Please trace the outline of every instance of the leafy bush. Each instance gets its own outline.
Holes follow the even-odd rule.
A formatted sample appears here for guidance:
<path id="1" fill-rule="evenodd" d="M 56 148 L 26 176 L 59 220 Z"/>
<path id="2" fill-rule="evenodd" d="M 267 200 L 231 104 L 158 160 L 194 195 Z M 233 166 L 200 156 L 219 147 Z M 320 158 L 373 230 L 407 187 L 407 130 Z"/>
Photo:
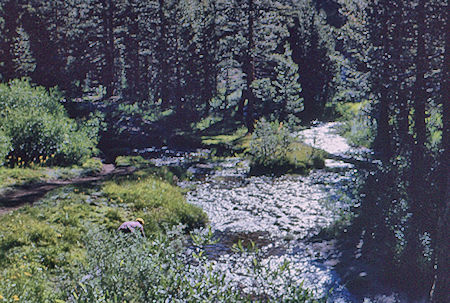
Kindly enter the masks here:
<path id="1" fill-rule="evenodd" d="M 0 128 L 0 166 L 4 164 L 6 156 L 8 155 L 11 150 L 11 142 L 10 138 L 6 136 L 2 130 Z"/>
<path id="2" fill-rule="evenodd" d="M 263 118 L 257 122 L 252 137 L 250 144 L 250 152 L 252 156 L 252 165 L 271 166 L 277 166 L 284 165 L 287 161 L 287 156 L 293 139 L 287 128 L 283 126 L 283 123 L 273 122 L 268 122 Z"/>
<path id="3" fill-rule="evenodd" d="M 295 140 L 295 139 L 290 133 L 288 129 L 283 123 L 273 122 L 268 122 L 264 118 L 257 122 L 256 126 L 250 142 L 250 152 L 251 156 L 250 171 L 251 174 L 262 174 L 269 173 L 274 174 L 291 173 L 302 173 L 306 171 L 310 168 L 323 168 L 325 152 L 315 149 Z"/>
<path id="4" fill-rule="evenodd" d="M 350 102 L 337 105 L 337 111 L 340 113 L 343 123 L 340 128 L 340 131 L 345 138 L 347 138 L 352 145 L 370 147 L 373 141 L 374 137 L 374 127 L 370 118 L 369 108 L 370 104 L 367 100 L 363 102 L 351 103 Z"/>
<path id="5" fill-rule="evenodd" d="M 64 108 L 59 102 L 61 95 L 55 90 L 46 91 L 44 87 L 32 87 L 28 81 L 22 80 L 14 80 L 7 84 L 0 84 L 0 120 L 0 128 L 11 143 L 12 149 L 9 153 L 10 157 L 10 164 L 26 164 L 34 162 L 39 162 L 43 157 L 52 159 L 46 163 L 51 165 L 58 164 L 66 165 L 81 162 L 85 158 L 93 154 L 97 142 L 95 124 L 91 123 L 84 125 L 78 124 L 67 116 Z"/>

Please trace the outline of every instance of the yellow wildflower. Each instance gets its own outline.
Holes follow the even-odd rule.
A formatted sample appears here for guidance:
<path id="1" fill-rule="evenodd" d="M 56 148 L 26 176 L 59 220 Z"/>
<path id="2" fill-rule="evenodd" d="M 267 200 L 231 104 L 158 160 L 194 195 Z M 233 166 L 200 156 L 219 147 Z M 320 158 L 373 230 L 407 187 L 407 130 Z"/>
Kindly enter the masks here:
<path id="1" fill-rule="evenodd" d="M 57 234 L 57 237 L 60 238 L 62 237 L 62 234 Z"/>
<path id="2" fill-rule="evenodd" d="M 39 159 L 42 160 L 43 158 L 42 154 L 41 156 L 40 154 Z"/>
<path id="3" fill-rule="evenodd" d="M 32 274 L 28 272 L 24 272 L 24 276 L 25 275 L 29 277 L 33 276 L 32 275 Z"/>
<path id="4" fill-rule="evenodd" d="M 19 157 L 17 159 L 19 163 L 21 161 L 21 157 Z"/>
<path id="5" fill-rule="evenodd" d="M 5 298 L 1 295 L 0 296 L 0 300 L 3 299 Z"/>
<path id="6" fill-rule="evenodd" d="M 27 259 L 27 256 L 23 256 L 23 259 Z"/>
<path id="7" fill-rule="evenodd" d="M 17 295 L 13 295 L 12 297 L 14 301 L 19 301 L 20 300 L 18 296 Z"/>

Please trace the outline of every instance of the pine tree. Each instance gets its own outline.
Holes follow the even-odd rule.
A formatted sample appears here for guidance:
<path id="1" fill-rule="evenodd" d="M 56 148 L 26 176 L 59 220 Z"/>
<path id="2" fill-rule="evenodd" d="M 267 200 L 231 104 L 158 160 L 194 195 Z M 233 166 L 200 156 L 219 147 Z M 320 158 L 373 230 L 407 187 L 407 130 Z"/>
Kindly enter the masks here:
<path id="1" fill-rule="evenodd" d="M 273 79 L 265 78 L 253 81 L 252 88 L 260 101 L 256 109 L 259 114 L 272 121 L 280 121 L 287 122 L 291 125 L 296 125 L 299 121 L 299 114 L 303 109 L 303 99 L 301 96 L 302 88 L 298 81 L 299 75 L 299 71 L 298 67 L 293 61 L 291 57 L 292 53 L 287 43 L 283 54 L 272 54 L 272 60 L 276 63 L 273 74 Z"/>
<path id="2" fill-rule="evenodd" d="M 311 4 L 300 7 L 297 15 L 293 17 L 293 22 L 289 29 L 289 36 L 288 40 L 293 51 L 292 57 L 294 61 L 299 67 L 302 72 L 299 82 L 303 88 L 302 95 L 304 99 L 304 110 L 301 116 L 303 120 L 310 121 L 314 119 L 321 118 L 324 112 L 326 102 L 331 101 L 333 94 L 334 78 L 336 74 L 336 65 L 331 58 L 332 52 L 332 46 L 327 41 L 320 27 L 326 27 L 317 15 Z"/>

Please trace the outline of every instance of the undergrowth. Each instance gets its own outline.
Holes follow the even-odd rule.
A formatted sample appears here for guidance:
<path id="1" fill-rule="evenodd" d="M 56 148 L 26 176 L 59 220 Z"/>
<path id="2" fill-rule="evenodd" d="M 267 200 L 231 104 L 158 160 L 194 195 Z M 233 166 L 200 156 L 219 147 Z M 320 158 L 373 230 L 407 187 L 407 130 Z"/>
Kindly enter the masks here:
<path id="1" fill-rule="evenodd" d="M 240 241 L 235 246 L 235 252 L 248 255 L 249 264 L 241 264 L 247 268 L 247 275 L 256 288 L 249 292 L 236 283 L 228 280 L 223 270 L 214 267 L 208 258 L 204 248 L 215 243 L 211 230 L 196 231 L 190 235 L 192 240 L 190 245 L 183 233 L 184 226 L 179 226 L 165 233 L 146 238 L 141 237 L 137 234 L 115 235 L 103 231 L 93 230 L 88 234 L 87 251 L 87 262 L 80 266 L 65 287 L 69 296 L 69 302 L 256 302 L 317 302 L 312 291 L 303 288 L 301 284 L 292 283 L 293 274 L 291 273 L 289 263 L 284 263 L 274 270 L 261 264 L 261 255 L 255 247 L 244 248 Z"/>
<path id="2" fill-rule="evenodd" d="M 67 275 L 86 262 L 86 241 L 91 241 L 84 236 L 92 229 L 101 229 L 113 234 L 122 222 L 140 217 L 146 219 L 145 230 L 147 235 L 157 234 L 163 230 L 163 225 L 169 227 L 183 222 L 190 228 L 202 226 L 206 223 L 206 216 L 201 209 L 186 203 L 180 191 L 159 177 L 149 175 L 142 179 L 138 174 L 131 177 L 109 181 L 106 185 L 78 186 L 67 186 L 53 191 L 32 206 L 27 206 L 11 213 L 0 216 L 0 294 L 6 302 L 13 302 L 16 298 L 24 302 L 57 302 L 66 299 L 66 293 L 61 289 Z"/>

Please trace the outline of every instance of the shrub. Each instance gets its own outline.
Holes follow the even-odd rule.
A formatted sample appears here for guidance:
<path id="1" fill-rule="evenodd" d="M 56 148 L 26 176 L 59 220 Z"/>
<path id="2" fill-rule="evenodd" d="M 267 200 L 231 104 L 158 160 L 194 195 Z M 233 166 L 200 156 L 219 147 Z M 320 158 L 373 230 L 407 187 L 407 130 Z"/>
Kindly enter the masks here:
<path id="1" fill-rule="evenodd" d="M 250 152 L 251 156 L 250 171 L 251 174 L 263 174 L 268 173 L 276 175 L 286 173 L 303 173 L 310 168 L 324 168 L 324 162 L 325 152 L 313 148 L 295 140 L 295 139 L 290 133 L 288 129 L 283 123 L 273 122 L 269 122 L 264 119 L 260 119 L 257 123 L 250 142 Z"/>
<path id="2" fill-rule="evenodd" d="M 374 127 L 370 118 L 369 107 L 370 105 L 368 101 L 364 101 L 364 102 L 337 104 L 337 110 L 341 116 L 343 123 L 340 128 L 340 131 L 344 137 L 348 139 L 351 144 L 355 146 L 361 146 L 370 147 L 373 141 L 374 137 Z"/>
<path id="3" fill-rule="evenodd" d="M 250 144 L 251 166 L 252 171 L 261 171 L 268 170 L 266 171 L 285 170 L 289 165 L 288 154 L 290 150 L 293 139 L 287 128 L 283 126 L 283 123 L 273 122 L 268 122 L 263 118 L 258 121 L 253 132 Z"/>
<path id="4" fill-rule="evenodd" d="M 22 80 L 14 80 L 7 84 L 0 84 L 0 113 L 0 128 L 10 140 L 12 150 L 8 153 L 11 157 L 10 164 L 26 164 L 34 162 L 42 163 L 41 159 L 52 159 L 45 164 L 58 164 L 67 165 L 80 162 L 85 158 L 93 154 L 97 142 L 95 124 L 83 125 L 77 123 L 68 117 L 63 106 L 59 102 L 61 95 L 55 90 L 46 91 L 44 87 L 32 87 L 28 81 Z"/>
<path id="5" fill-rule="evenodd" d="M 270 166 L 276 164 L 282 164 L 287 162 L 287 156 L 293 139 L 287 128 L 283 126 L 283 123 L 273 122 L 268 122 L 263 118 L 257 122 L 250 144 L 250 152 L 252 156 L 252 162 L 257 165 Z"/>
<path id="6" fill-rule="evenodd" d="M 11 150 L 11 142 L 10 138 L 6 136 L 4 132 L 0 129 L 0 166 L 4 164 L 6 156 L 8 155 Z"/>

